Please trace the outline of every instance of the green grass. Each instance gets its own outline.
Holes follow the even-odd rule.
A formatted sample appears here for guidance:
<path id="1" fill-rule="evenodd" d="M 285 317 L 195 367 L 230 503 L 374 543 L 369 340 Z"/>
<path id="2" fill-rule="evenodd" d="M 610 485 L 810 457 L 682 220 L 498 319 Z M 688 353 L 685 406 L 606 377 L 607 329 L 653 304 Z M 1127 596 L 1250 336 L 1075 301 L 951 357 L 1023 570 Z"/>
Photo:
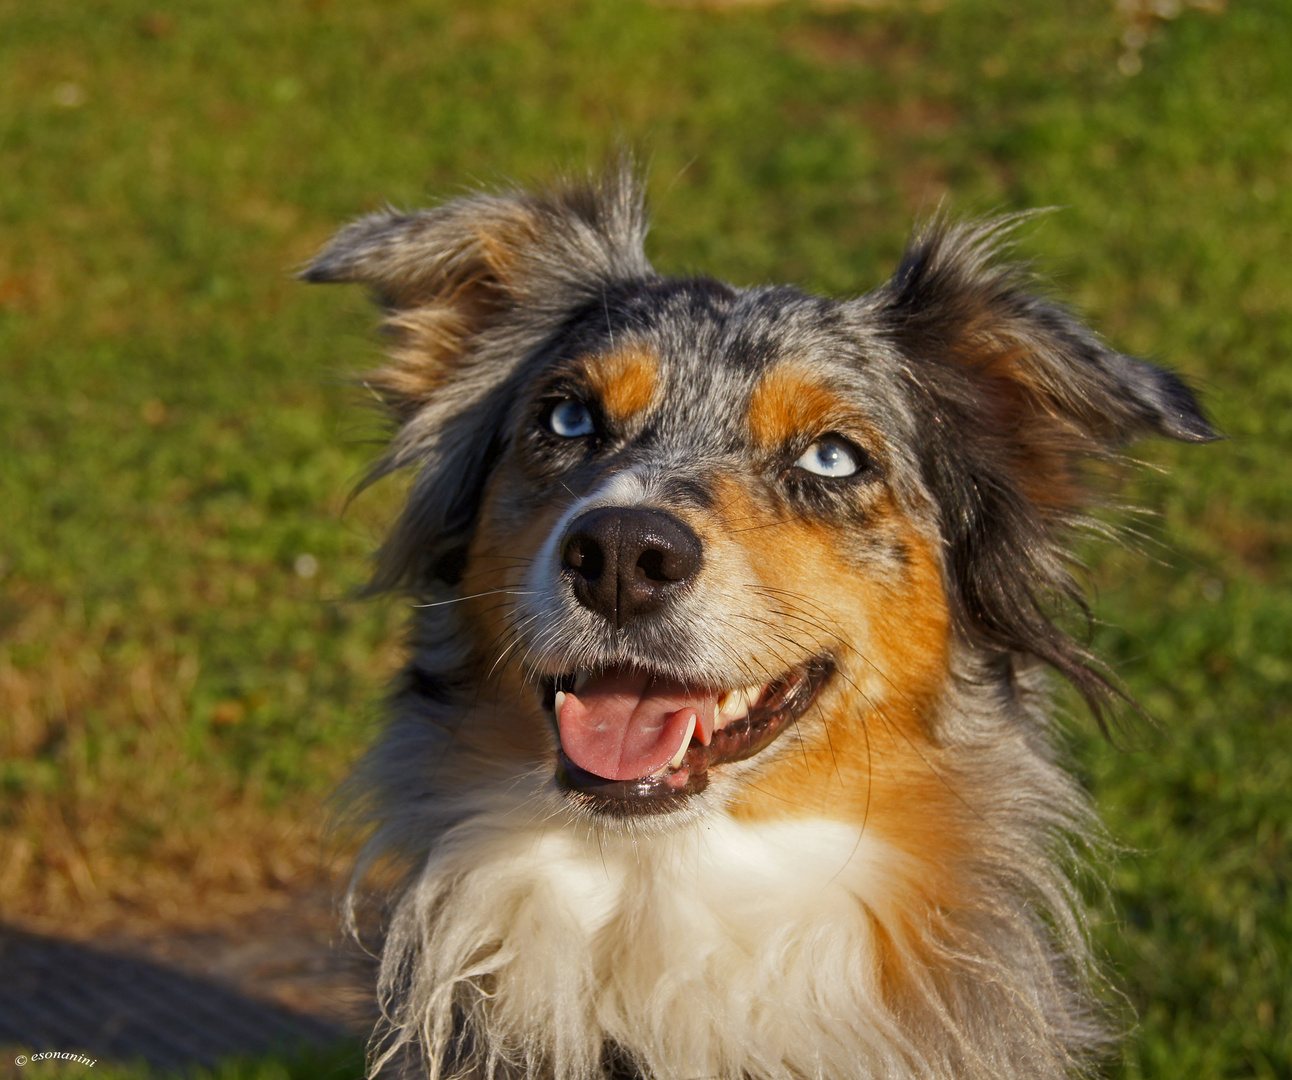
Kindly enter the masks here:
<path id="1" fill-rule="evenodd" d="M 1119 347 L 1168 361 L 1196 381 L 1230 441 L 1207 447 L 1142 446 L 1154 467 L 1127 492 L 1145 507 L 1143 551 L 1091 549 L 1103 648 L 1162 726 L 1116 751 L 1080 729 L 1077 756 L 1125 853 L 1099 940 L 1140 1019 L 1113 1076 L 1166 1078 L 1288 1077 L 1292 1072 L 1292 483 L 1292 263 L 1291 8 L 1271 0 L 1154 21 L 1138 75 L 1123 76 L 1115 4 L 966 1 L 868 11 L 787 6 L 711 10 L 628 2 L 421 1 L 401 3 L 0 0 L 0 900 L 3 916 L 79 933 L 112 920 L 214 917 L 314 873 L 319 802 L 367 738 L 398 649 L 399 605 L 349 600 L 394 496 L 378 489 L 343 513 L 345 493 L 373 455 L 382 428 L 346 382 L 377 355 L 362 296 L 296 285 L 291 274 L 341 221 L 386 202 L 416 204 L 501 178 L 541 178 L 597 160 L 623 138 L 650 158 L 656 263 L 668 271 L 702 269 L 744 284 L 783 278 L 841 294 L 871 288 L 889 271 L 912 219 L 944 199 L 960 211 L 1057 205 L 1023 244 Z M 318 561 L 314 577 L 295 572 L 303 553 Z"/>

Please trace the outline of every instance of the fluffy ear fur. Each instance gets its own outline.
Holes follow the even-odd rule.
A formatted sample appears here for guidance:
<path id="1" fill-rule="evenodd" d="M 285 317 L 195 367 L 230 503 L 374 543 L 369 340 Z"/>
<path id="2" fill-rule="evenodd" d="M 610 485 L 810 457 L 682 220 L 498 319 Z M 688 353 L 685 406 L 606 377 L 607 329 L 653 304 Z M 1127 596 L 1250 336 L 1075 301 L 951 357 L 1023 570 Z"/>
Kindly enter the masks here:
<path id="1" fill-rule="evenodd" d="M 596 300 L 612 283 L 654 276 L 643 250 L 646 220 L 642 199 L 630 167 L 622 164 L 599 181 L 539 194 L 519 192 L 469 196 L 423 212 L 377 212 L 342 229 L 301 276 L 309 282 L 363 282 L 386 308 L 393 345 L 389 364 L 366 381 L 387 405 L 400 428 L 370 480 L 412 463 L 421 467 L 407 510 L 379 554 L 374 588 L 417 587 L 432 578 L 452 581 L 473 528 L 479 497 L 498 451 L 515 375 L 576 310 Z"/>
<path id="2" fill-rule="evenodd" d="M 1102 704 L 1110 693 L 1120 693 L 1087 650 L 1056 625 L 1050 612 L 1055 599 L 1086 609 L 1064 545 L 1066 528 L 1077 522 L 1092 493 L 1083 465 L 1092 459 L 1105 458 L 1136 437 L 1152 433 L 1195 443 L 1217 437 L 1187 386 L 1173 373 L 1111 350 L 1066 310 L 1038 296 L 1021 268 L 994 262 L 1002 239 L 1020 218 L 955 225 L 936 223 L 912 240 L 894 277 L 876 298 L 888 337 L 901 349 L 922 439 L 922 470 L 941 512 L 950 575 L 964 632 L 1002 652 L 1040 657 L 1060 670 L 1086 698 L 1103 726 Z"/>

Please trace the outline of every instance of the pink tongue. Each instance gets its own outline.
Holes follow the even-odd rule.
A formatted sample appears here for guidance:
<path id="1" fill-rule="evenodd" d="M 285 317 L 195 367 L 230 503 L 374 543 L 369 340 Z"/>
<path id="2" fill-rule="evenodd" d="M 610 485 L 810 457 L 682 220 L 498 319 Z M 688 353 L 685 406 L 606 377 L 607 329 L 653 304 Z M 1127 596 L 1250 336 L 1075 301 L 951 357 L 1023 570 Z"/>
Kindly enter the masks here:
<path id="1" fill-rule="evenodd" d="M 707 745 L 713 732 L 717 692 L 687 690 L 681 683 L 653 678 L 645 673 L 628 669 L 613 669 L 588 681 L 578 694 L 566 693 L 558 718 L 562 749 L 572 762 L 585 771 L 610 780 L 626 780 L 647 777 L 669 762 L 684 745 L 692 715 L 697 718 L 694 735 Z"/>

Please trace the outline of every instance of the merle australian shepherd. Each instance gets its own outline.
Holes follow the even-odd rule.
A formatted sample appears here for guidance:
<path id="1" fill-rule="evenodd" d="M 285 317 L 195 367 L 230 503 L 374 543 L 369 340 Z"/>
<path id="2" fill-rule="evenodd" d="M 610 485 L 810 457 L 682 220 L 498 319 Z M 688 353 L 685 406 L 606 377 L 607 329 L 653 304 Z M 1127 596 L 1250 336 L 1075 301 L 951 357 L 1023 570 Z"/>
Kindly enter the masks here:
<path id="1" fill-rule="evenodd" d="M 1176 375 L 1114 351 L 998 255 L 1012 220 L 932 224 L 914 237 L 890 282 L 863 296 L 836 301 L 782 286 L 739 289 L 705 277 L 663 278 L 645 258 L 643 200 L 629 171 L 590 184 L 464 197 L 425 212 L 372 214 L 342 230 L 304 273 L 308 281 L 366 283 L 386 309 L 392 359 L 368 381 L 394 417 L 393 443 L 378 470 L 415 469 L 408 505 L 379 553 L 376 584 L 414 597 L 411 657 L 393 695 L 390 722 L 350 790 L 373 826 L 364 861 L 395 859 L 406 869 L 383 945 L 376 1062 L 411 1061 L 432 1078 L 847 1080 L 854 1078 L 1057 1078 L 1090 1070 L 1105 1042 L 1072 875 L 1075 853 L 1095 831 L 1087 798 L 1061 762 L 1046 679 L 1054 668 L 1099 708 L 1112 679 L 1055 618 L 1082 599 L 1066 544 L 1091 500 L 1091 466 L 1142 434 L 1203 442 L 1214 433 Z"/>

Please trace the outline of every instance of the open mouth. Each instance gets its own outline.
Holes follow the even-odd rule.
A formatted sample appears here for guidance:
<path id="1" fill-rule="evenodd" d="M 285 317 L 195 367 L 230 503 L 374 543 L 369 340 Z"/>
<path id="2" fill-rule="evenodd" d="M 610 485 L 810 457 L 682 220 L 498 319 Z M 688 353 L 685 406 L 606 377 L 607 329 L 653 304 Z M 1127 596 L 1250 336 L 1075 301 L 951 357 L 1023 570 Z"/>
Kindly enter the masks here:
<path id="1" fill-rule="evenodd" d="M 748 759 L 764 750 L 811 706 L 835 669 L 829 657 L 816 657 L 765 684 L 736 688 L 697 687 L 638 668 L 618 666 L 543 679 L 544 704 L 555 720 L 561 744 L 556 775 L 558 783 L 592 809 L 616 814 L 657 813 L 678 809 L 685 798 L 705 790 L 712 767 Z"/>

